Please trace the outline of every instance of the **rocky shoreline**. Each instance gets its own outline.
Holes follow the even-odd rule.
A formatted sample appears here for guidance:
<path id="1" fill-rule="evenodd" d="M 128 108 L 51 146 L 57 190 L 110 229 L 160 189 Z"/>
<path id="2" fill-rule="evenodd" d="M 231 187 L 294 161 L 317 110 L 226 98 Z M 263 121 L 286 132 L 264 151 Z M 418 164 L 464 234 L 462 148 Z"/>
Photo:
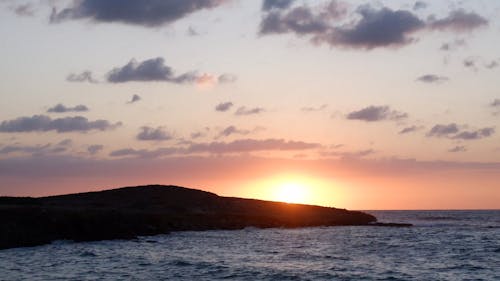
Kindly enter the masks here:
<path id="1" fill-rule="evenodd" d="M 261 228 L 283 227 L 289 228 L 321 226 L 370 225 L 382 226 L 373 215 L 357 211 L 297 204 L 291 204 L 258 200 L 226 197 L 203 191 L 174 186 L 149 185 L 151 186 L 128 187 L 104 191 L 36 198 L 0 197 L 0 249 L 42 245 L 57 240 L 90 241 L 117 239 L 130 239 L 146 235 L 164 234 L 172 231 L 230 229 L 240 229 L 251 226 Z"/>

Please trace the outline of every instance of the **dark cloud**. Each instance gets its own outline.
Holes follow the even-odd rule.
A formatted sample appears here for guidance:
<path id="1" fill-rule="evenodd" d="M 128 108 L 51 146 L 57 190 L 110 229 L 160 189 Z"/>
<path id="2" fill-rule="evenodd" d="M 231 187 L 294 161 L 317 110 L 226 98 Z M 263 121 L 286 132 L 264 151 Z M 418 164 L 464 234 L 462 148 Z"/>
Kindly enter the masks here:
<path id="1" fill-rule="evenodd" d="M 238 129 L 237 127 L 233 126 L 229 126 L 227 127 L 221 131 L 217 137 L 217 138 L 224 137 L 228 137 L 228 136 L 236 134 L 241 135 L 247 135 L 251 133 L 251 131 L 247 130 Z"/>
<path id="2" fill-rule="evenodd" d="M 104 147 L 103 145 L 91 145 L 87 147 L 87 152 L 92 155 L 94 155 L 101 151 Z"/>
<path id="3" fill-rule="evenodd" d="M 493 107 L 500 107 L 500 99 L 495 99 L 494 101 L 490 103 L 490 106 Z"/>
<path id="4" fill-rule="evenodd" d="M 427 75 L 423 75 L 417 78 L 416 81 L 426 83 L 432 84 L 433 83 L 440 83 L 448 81 L 449 79 L 448 77 L 436 75 L 434 74 L 425 74 Z"/>
<path id="5" fill-rule="evenodd" d="M 416 1 L 413 6 L 413 10 L 418 10 L 427 8 L 428 4 L 426 2 L 420 1 Z"/>
<path id="6" fill-rule="evenodd" d="M 442 19 L 434 20 L 436 19 L 431 19 L 428 25 L 431 30 L 447 31 L 460 32 L 468 32 L 481 27 L 486 26 L 489 24 L 488 20 L 481 16 L 473 12 L 467 12 L 463 10 L 455 10 L 450 13 L 448 17 Z"/>
<path id="7" fill-rule="evenodd" d="M 491 127 L 487 127 L 489 128 L 484 128 L 474 131 L 463 131 L 459 133 L 452 137 L 453 139 L 468 140 L 476 140 L 492 136 L 495 132 L 495 128 Z"/>
<path id="8" fill-rule="evenodd" d="M 151 27 L 159 26 L 171 23 L 199 10 L 215 8 L 225 2 L 224 0 L 144 0 L 140 1 L 134 0 L 74 0 L 70 7 L 64 9 L 58 12 L 55 8 L 50 17 L 50 22 L 55 23 L 67 20 L 86 19 L 96 22 L 114 22 Z"/>
<path id="9" fill-rule="evenodd" d="M 467 150 L 468 149 L 464 146 L 456 146 L 452 148 L 447 151 L 451 153 L 466 152 Z"/>
<path id="10" fill-rule="evenodd" d="M 384 8 L 377 10 L 368 5 L 359 6 L 356 11 L 360 17 L 358 21 L 340 26 L 336 26 L 333 24 L 346 15 L 346 10 L 344 6 L 335 1 L 331 1 L 329 5 L 322 8 L 319 13 L 314 13 L 313 9 L 306 6 L 297 7 L 290 10 L 285 13 L 281 12 L 271 12 L 265 15 L 261 23 L 260 30 L 260 35 L 286 33 L 291 32 L 301 36 L 306 35 L 311 35 L 311 41 L 317 44 L 325 43 L 331 46 L 336 46 L 359 49 L 372 49 L 380 47 L 399 46 L 407 44 L 415 40 L 409 36 L 414 32 L 425 27 L 425 23 L 410 12 L 401 10 L 394 11 L 388 8 Z"/>
<path id="11" fill-rule="evenodd" d="M 67 76 L 66 81 L 71 82 L 81 82 L 98 83 L 98 81 L 93 78 L 92 73 L 93 72 L 88 71 L 84 71 L 83 73 L 77 74 L 72 73 Z"/>
<path id="12" fill-rule="evenodd" d="M 139 95 L 135 94 L 134 94 L 131 99 L 131 100 L 126 103 L 129 104 L 135 103 L 141 100 L 142 99 Z"/>
<path id="13" fill-rule="evenodd" d="M 244 106 L 240 107 L 236 110 L 235 115 L 241 116 L 246 115 L 250 115 L 259 114 L 265 112 L 265 109 L 260 107 L 250 108 L 248 108 Z"/>
<path id="14" fill-rule="evenodd" d="M 327 103 L 317 107 L 303 107 L 302 106 L 301 111 L 308 112 L 322 111 L 328 107 Z"/>
<path id="15" fill-rule="evenodd" d="M 38 132 L 55 131 L 59 133 L 72 132 L 87 132 L 93 130 L 105 131 L 113 129 L 122 125 L 122 123 L 118 122 L 113 124 L 106 120 L 102 120 L 90 121 L 86 118 L 81 116 L 52 119 L 51 117 L 44 115 L 35 115 L 31 117 L 20 117 L 16 119 L 3 121 L 0 124 L 0 132 Z"/>
<path id="16" fill-rule="evenodd" d="M 387 8 L 376 10 L 368 6 L 360 6 L 357 11 L 362 18 L 354 25 L 348 25 L 336 28 L 328 34 L 316 37 L 315 42 L 326 42 L 331 45 L 336 45 L 344 47 L 370 50 L 379 47 L 387 47 L 391 46 L 396 47 L 405 45 L 415 41 L 411 34 L 421 29 L 425 26 L 424 22 L 410 12 L 402 10 L 398 10 L 394 11 Z"/>
<path id="17" fill-rule="evenodd" d="M 369 122 L 388 120 L 393 120 L 395 121 L 404 119 L 408 117 L 407 113 L 391 110 L 389 106 L 370 106 L 360 110 L 351 112 L 352 113 L 347 114 L 346 118 L 350 120 L 359 120 Z"/>
<path id="18" fill-rule="evenodd" d="M 444 137 L 452 139 L 461 140 L 476 140 L 492 136 L 495 132 L 495 128 L 491 127 L 488 127 L 472 131 L 462 131 L 458 125 L 454 123 L 451 123 L 446 125 L 442 124 L 438 124 L 433 127 L 427 134 L 428 137 Z"/>
<path id="19" fill-rule="evenodd" d="M 262 10 L 264 11 L 268 11 L 274 9 L 285 9 L 291 6 L 291 4 L 295 1 L 293 0 L 265 0 L 263 1 Z"/>
<path id="20" fill-rule="evenodd" d="M 219 103 L 215 108 L 215 110 L 221 112 L 225 112 L 229 110 L 234 104 L 231 102 L 222 102 L 224 103 Z"/>
<path id="21" fill-rule="evenodd" d="M 458 125 L 454 123 L 451 123 L 446 125 L 442 124 L 438 124 L 433 127 L 427 134 L 428 137 L 447 137 L 453 134 L 454 134 L 458 133 L 460 129 Z"/>
<path id="22" fill-rule="evenodd" d="M 217 81 L 218 83 L 222 84 L 233 83 L 237 81 L 237 76 L 233 74 L 226 73 L 218 76 Z"/>
<path id="23" fill-rule="evenodd" d="M 411 127 L 406 127 L 399 131 L 398 134 L 406 134 L 418 131 L 418 130 L 422 129 L 422 127 L 416 126 L 409 126 Z"/>
<path id="24" fill-rule="evenodd" d="M 166 65 L 163 58 L 158 57 L 156 58 L 150 59 L 140 62 L 138 62 L 133 59 L 127 64 L 124 66 L 115 68 L 108 73 L 107 81 L 113 83 L 121 83 L 133 81 L 162 81 L 181 84 L 184 83 L 194 83 L 200 76 L 194 72 L 188 72 L 175 77 L 173 69 Z"/>
<path id="25" fill-rule="evenodd" d="M 417 31 L 432 30 L 456 32 L 470 31 L 488 24 L 487 20 L 473 12 L 466 12 L 462 10 L 452 11 L 449 16 L 439 19 L 431 17 L 426 22 L 410 11 L 402 10 L 395 10 L 385 7 L 376 9 L 368 4 L 359 6 L 355 11 L 358 16 L 347 22 L 343 20 L 347 14 L 346 6 L 334 0 L 327 5 L 312 7 L 305 5 L 297 7 L 265 10 L 260 24 L 259 35 L 292 33 L 300 37 L 308 36 L 311 42 L 318 45 L 324 43 L 333 47 L 338 47 L 369 50 L 377 48 L 392 47 L 400 47 L 417 41 L 414 35 Z M 424 8 L 425 2 L 417 1 L 414 6 L 415 9 Z M 447 45 L 445 49 L 451 47 Z"/>
<path id="26" fill-rule="evenodd" d="M 135 137 L 139 140 L 144 141 L 163 141 L 172 139 L 173 137 L 171 133 L 166 131 L 163 127 L 151 128 L 153 127 L 143 126 L 141 129 L 140 133 Z"/>
<path id="27" fill-rule="evenodd" d="M 89 111 L 89 108 L 87 106 L 83 105 L 77 105 L 73 107 L 69 107 L 65 106 L 62 104 L 58 104 L 53 107 L 50 108 L 46 111 L 49 113 L 58 113 L 77 112 L 84 112 Z"/>

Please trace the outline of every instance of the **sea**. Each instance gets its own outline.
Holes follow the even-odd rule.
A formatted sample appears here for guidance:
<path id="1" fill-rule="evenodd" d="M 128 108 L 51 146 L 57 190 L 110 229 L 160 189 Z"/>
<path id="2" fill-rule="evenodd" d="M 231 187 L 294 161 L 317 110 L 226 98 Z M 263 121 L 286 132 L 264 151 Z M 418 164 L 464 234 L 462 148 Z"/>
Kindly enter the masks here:
<path id="1" fill-rule="evenodd" d="M 143 237 L 133 240 L 122 240 L 76 243 L 69 241 L 57 241 L 49 245 L 0 250 L 0 280 L 500 280 L 500 210 L 494 211 L 367 211 L 383 222 L 395 222 L 412 223 L 413 227 L 344 226 L 289 229 L 280 228 L 268 229 L 246 228 L 242 230 L 226 231 L 175 232 L 163 235 Z"/>

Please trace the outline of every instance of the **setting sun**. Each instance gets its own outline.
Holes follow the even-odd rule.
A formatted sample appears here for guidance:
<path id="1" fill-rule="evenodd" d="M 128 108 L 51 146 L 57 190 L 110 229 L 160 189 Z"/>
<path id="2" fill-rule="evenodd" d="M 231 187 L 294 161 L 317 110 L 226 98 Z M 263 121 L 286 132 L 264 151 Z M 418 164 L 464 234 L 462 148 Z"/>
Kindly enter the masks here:
<path id="1" fill-rule="evenodd" d="M 275 200 L 284 202 L 289 203 L 307 203 L 309 195 L 308 188 L 299 183 L 287 182 L 278 186 L 275 195 Z"/>

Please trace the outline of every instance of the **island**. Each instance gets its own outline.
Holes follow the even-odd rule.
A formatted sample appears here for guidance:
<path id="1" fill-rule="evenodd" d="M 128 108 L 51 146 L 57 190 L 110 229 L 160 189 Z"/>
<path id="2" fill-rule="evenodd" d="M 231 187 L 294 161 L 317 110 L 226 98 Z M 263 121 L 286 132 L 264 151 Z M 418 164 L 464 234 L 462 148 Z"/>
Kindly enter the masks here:
<path id="1" fill-rule="evenodd" d="M 131 239 L 141 236 L 164 234 L 174 231 L 232 230 L 248 227 L 267 228 L 289 228 L 323 226 L 343 226 L 376 224 L 377 220 L 374 216 L 358 211 L 299 204 L 295 204 L 219 196 L 209 192 L 175 186 L 150 185 L 146 186 L 127 187 L 102 191 L 36 198 L 28 197 L 0 197 L 0 249 L 42 245 L 58 240 L 89 241 L 120 239 Z"/>

